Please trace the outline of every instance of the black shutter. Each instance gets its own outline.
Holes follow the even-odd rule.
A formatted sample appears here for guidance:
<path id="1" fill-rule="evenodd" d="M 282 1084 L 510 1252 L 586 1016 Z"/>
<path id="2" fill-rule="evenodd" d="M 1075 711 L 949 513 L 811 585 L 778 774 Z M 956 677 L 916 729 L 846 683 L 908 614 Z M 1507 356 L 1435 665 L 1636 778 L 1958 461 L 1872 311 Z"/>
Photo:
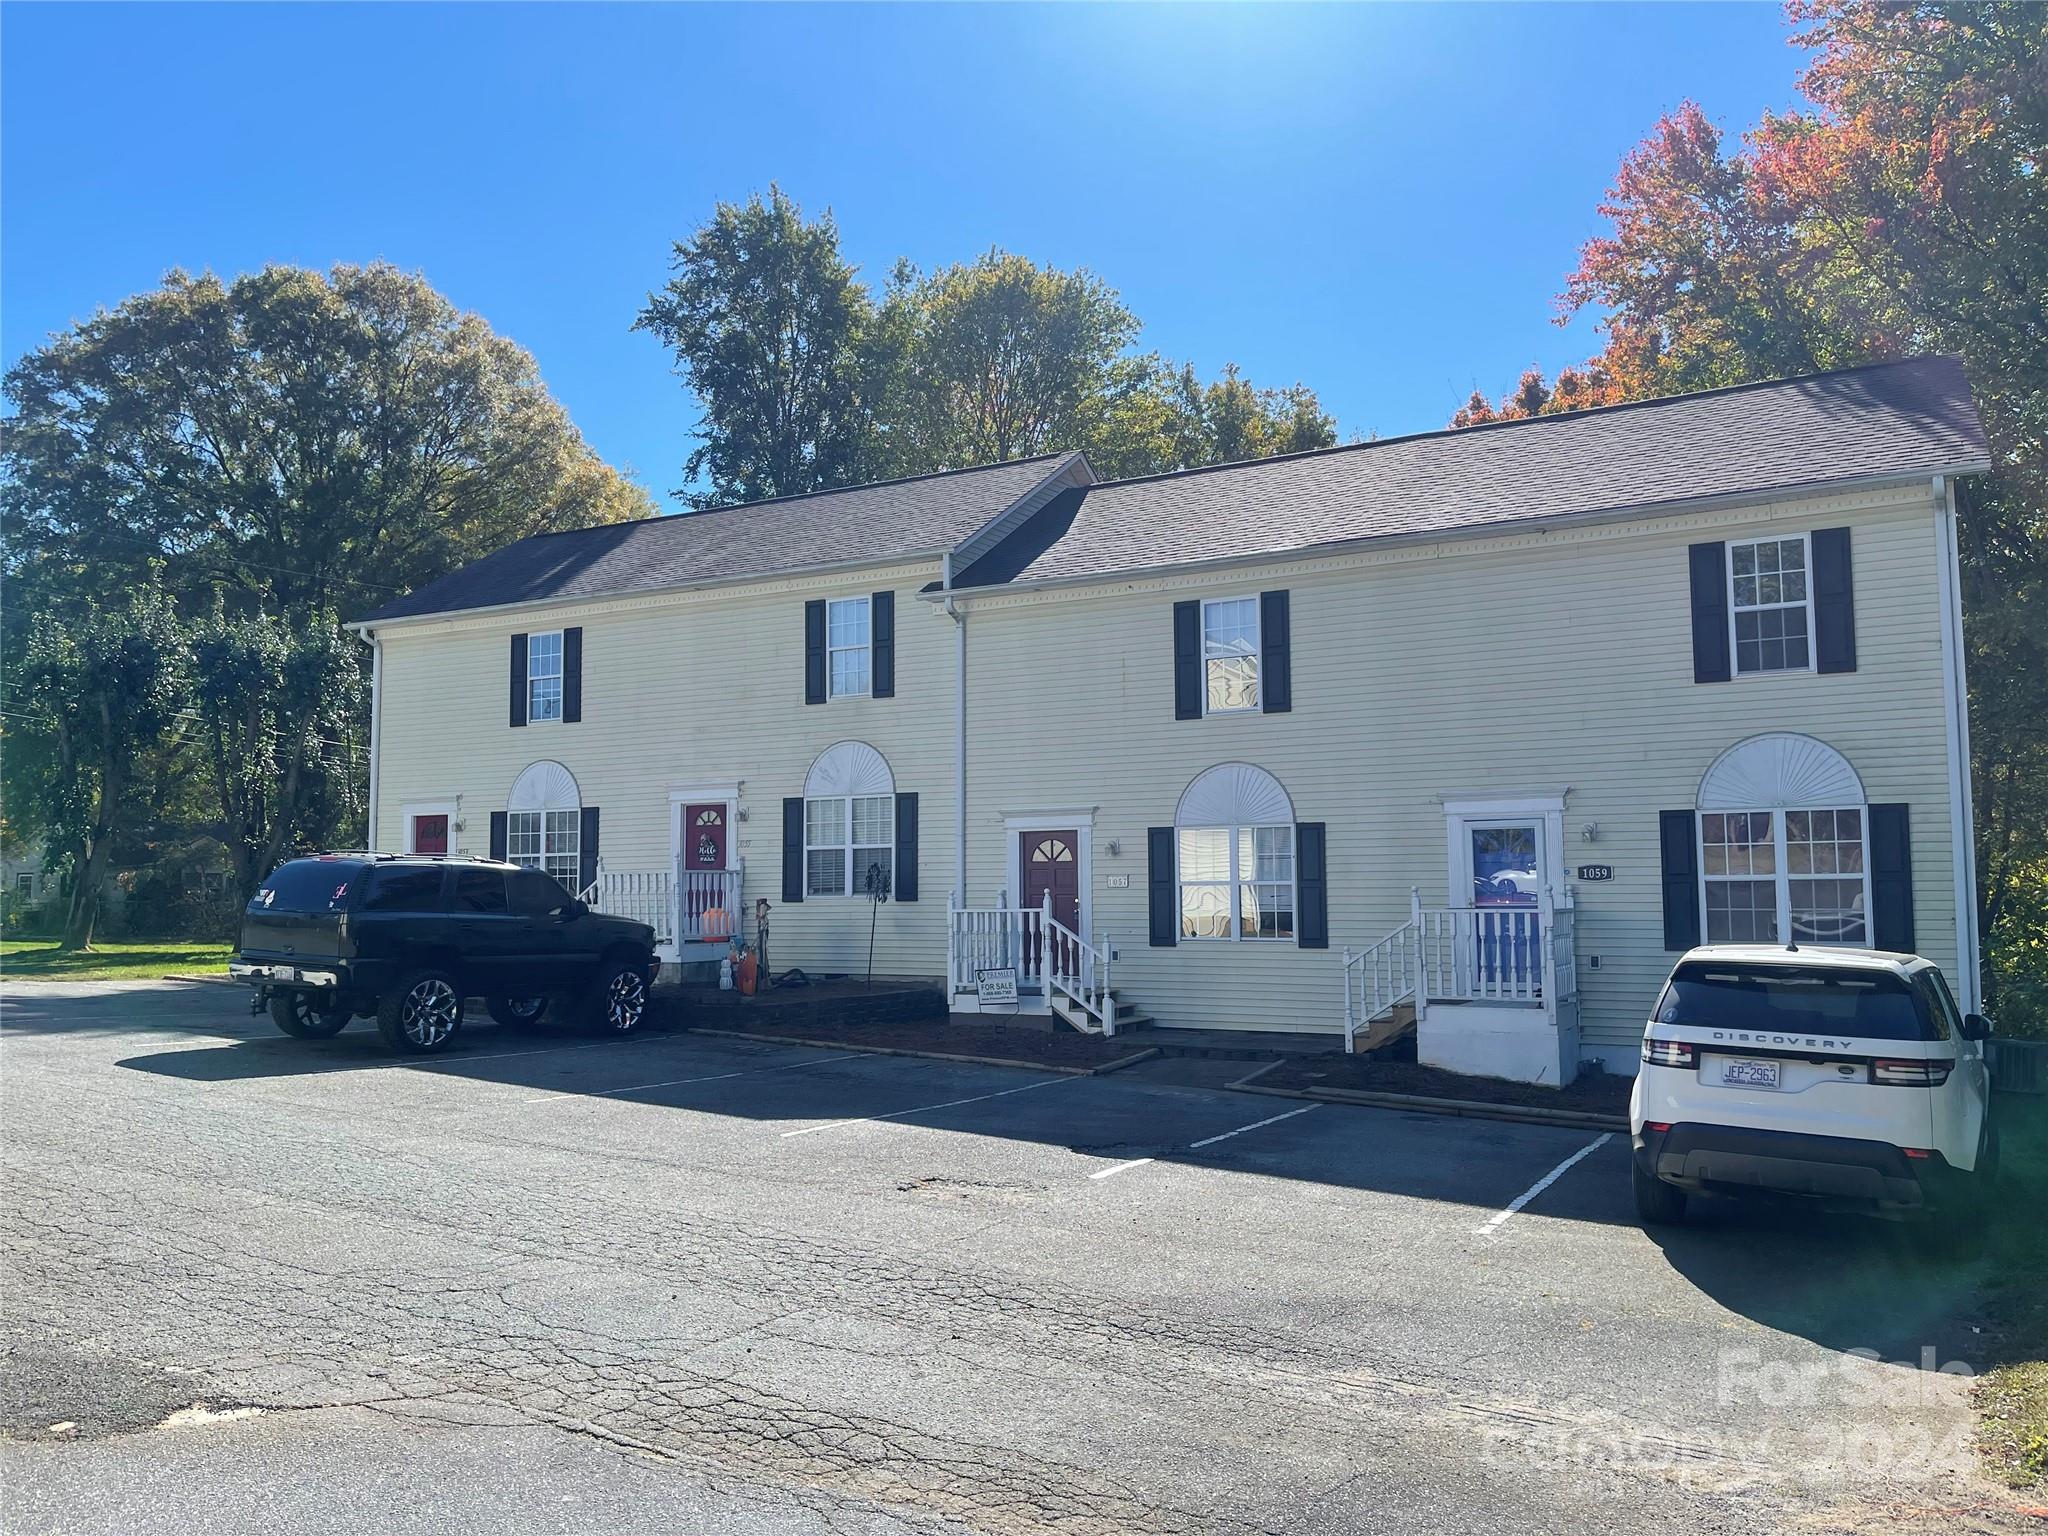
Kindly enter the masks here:
<path id="1" fill-rule="evenodd" d="M 508 814 L 503 811 L 491 812 L 489 829 L 490 843 L 490 858 L 502 861 L 507 858 L 508 838 Z"/>
<path id="2" fill-rule="evenodd" d="M 1696 684 L 1727 681 L 1733 676 L 1731 670 L 1725 542 L 1692 544 L 1689 549 L 1689 568 L 1693 658 Z"/>
<path id="3" fill-rule="evenodd" d="M 784 798 L 782 805 L 782 898 L 785 903 L 800 903 L 804 898 L 805 878 L 804 839 L 805 823 L 804 800 L 800 797 Z"/>
<path id="4" fill-rule="evenodd" d="M 1695 811 L 1686 809 L 1660 811 L 1659 820 L 1663 905 L 1664 948 L 1668 951 L 1684 951 L 1701 942 Z"/>
<path id="5" fill-rule="evenodd" d="M 1291 649 L 1289 592 L 1284 590 L 1262 592 L 1260 599 L 1260 641 L 1261 651 L 1259 686 L 1263 712 L 1291 712 Z"/>
<path id="6" fill-rule="evenodd" d="M 898 793 L 895 798 L 895 873 L 893 883 L 893 896 L 897 901 L 918 901 L 918 812 L 919 796 L 915 793 Z"/>
<path id="7" fill-rule="evenodd" d="M 1178 918 L 1176 893 L 1175 832 L 1172 827 L 1155 827 L 1148 830 L 1148 897 L 1150 929 L 1150 945 L 1154 947 L 1172 947 L 1177 944 Z"/>
<path id="8" fill-rule="evenodd" d="M 599 851 L 600 814 L 597 807 L 585 807 L 581 811 L 579 854 L 579 880 L 578 895 L 595 881 Z"/>
<path id="9" fill-rule="evenodd" d="M 1328 949 L 1326 850 L 1325 823 L 1296 824 L 1296 846 L 1299 911 L 1297 919 L 1297 943 L 1300 948 Z"/>
<path id="10" fill-rule="evenodd" d="M 895 656 L 893 592 L 884 591 L 871 594 L 871 695 L 878 698 L 893 697 L 895 692 Z"/>
<path id="11" fill-rule="evenodd" d="M 805 637 L 804 670 L 805 703 L 809 705 L 825 703 L 827 698 L 826 606 L 824 600 L 812 600 L 805 603 Z"/>
<path id="12" fill-rule="evenodd" d="M 563 630 L 562 668 L 562 721 L 569 723 L 580 722 L 582 709 L 582 685 L 583 631 L 581 627 L 570 627 Z"/>
<path id="13" fill-rule="evenodd" d="M 1202 717 L 1201 608 L 1199 600 L 1175 602 L 1173 610 L 1175 719 L 1189 719 Z"/>
<path id="14" fill-rule="evenodd" d="M 1850 528 L 1817 529 L 1811 534 L 1812 572 L 1815 623 L 1814 654 L 1817 671 L 1825 674 L 1856 670 L 1856 650 Z"/>
<path id="15" fill-rule="evenodd" d="M 510 674 L 510 726 L 523 728 L 527 723 L 527 634 L 519 633 L 511 636 Z"/>
<path id="16" fill-rule="evenodd" d="M 1869 807 L 1869 850 L 1873 907 L 1872 946 L 1878 949 L 1912 954 L 1916 947 L 1908 810 L 1906 804 L 1874 804 Z"/>

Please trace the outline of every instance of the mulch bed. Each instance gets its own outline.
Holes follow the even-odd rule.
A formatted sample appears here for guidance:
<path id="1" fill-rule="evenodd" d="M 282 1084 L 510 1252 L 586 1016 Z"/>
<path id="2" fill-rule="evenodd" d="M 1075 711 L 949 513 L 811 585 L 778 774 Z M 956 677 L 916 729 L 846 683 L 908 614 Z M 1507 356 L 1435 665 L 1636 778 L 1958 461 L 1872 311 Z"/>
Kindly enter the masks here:
<path id="1" fill-rule="evenodd" d="M 1013 1062 L 1020 1065 L 1087 1070 L 1134 1055 L 1146 1048 L 1140 1039 L 1090 1037 L 1074 1031 L 954 1023 L 947 1019 L 839 1023 L 808 1020 L 801 1009 L 785 1007 L 776 1009 L 712 1008 L 684 1019 L 684 1026 L 866 1049 L 915 1052 Z"/>
<path id="2" fill-rule="evenodd" d="M 1293 1057 L 1257 1077 L 1256 1086 L 1287 1089 L 1336 1088 L 1495 1104 L 1598 1113 L 1626 1114 L 1631 1088 L 1631 1079 L 1587 1072 L 1569 1087 L 1559 1089 L 1464 1075 L 1407 1061 L 1388 1061 L 1368 1054 Z"/>

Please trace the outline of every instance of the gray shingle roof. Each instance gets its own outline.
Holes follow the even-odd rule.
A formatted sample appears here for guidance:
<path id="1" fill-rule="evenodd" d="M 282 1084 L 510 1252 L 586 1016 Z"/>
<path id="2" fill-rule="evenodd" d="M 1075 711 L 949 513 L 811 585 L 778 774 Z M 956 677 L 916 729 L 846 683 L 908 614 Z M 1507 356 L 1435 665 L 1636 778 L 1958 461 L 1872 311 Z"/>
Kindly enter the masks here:
<path id="1" fill-rule="evenodd" d="M 529 537 L 492 553 L 373 611 L 359 623 L 549 599 L 620 595 L 699 583 L 746 579 L 825 565 L 877 563 L 950 549 L 1044 481 L 1063 454 L 706 511 Z"/>
<path id="2" fill-rule="evenodd" d="M 1931 357 L 1551 417 L 1422 435 L 1144 479 L 1104 483 L 1058 497 L 991 553 L 955 579 L 960 587 L 1075 579 L 1393 536 L 1427 536 L 1483 526 L 1614 511 L 1719 495 L 1783 491 L 1882 476 L 1982 469 L 1989 455 L 1959 362 Z"/>

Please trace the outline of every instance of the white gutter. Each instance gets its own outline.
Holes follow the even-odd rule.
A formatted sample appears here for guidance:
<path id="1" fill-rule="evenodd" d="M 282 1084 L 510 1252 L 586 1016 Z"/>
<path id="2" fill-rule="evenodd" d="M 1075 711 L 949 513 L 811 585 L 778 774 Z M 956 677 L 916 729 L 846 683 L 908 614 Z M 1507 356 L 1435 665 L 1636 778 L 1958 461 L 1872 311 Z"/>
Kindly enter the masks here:
<path id="1" fill-rule="evenodd" d="M 1981 936 L 1978 930 L 1977 880 L 1972 777 L 1955 484 L 1952 478 L 1935 476 L 1932 484 L 1938 505 L 1935 519 L 1942 619 L 1942 676 L 1947 745 L 1954 895 L 1957 917 L 1958 987 L 1965 1012 L 1981 1011 Z"/>
<path id="2" fill-rule="evenodd" d="M 967 886 L 967 699 L 967 642 L 966 617 L 947 595 L 944 610 L 956 625 L 955 663 L 956 669 L 954 740 L 955 758 L 955 807 L 954 902 L 961 907 L 968 905 Z M 942 559 L 942 589 L 950 593 L 953 576 L 953 555 L 949 551 Z"/>
<path id="3" fill-rule="evenodd" d="M 357 635 L 371 646 L 373 655 L 368 792 L 364 846 L 372 850 L 376 849 L 380 778 L 382 641 L 373 629 L 360 628 Z"/>

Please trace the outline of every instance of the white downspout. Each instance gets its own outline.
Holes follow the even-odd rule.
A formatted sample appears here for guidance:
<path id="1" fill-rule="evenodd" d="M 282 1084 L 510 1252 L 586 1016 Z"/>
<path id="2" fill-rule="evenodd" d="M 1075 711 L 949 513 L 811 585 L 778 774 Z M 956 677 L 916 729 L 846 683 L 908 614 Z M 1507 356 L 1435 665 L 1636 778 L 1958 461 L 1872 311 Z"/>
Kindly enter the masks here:
<path id="1" fill-rule="evenodd" d="M 370 851 L 376 851 L 378 835 L 379 778 L 381 727 L 381 640 L 374 631 L 360 631 L 360 636 L 371 646 L 373 654 L 368 791 L 365 837 L 365 848 Z"/>
<path id="2" fill-rule="evenodd" d="M 1957 923 L 1960 1001 L 1965 1012 L 1981 1011 L 1981 936 L 1978 931 L 1976 854 L 1974 840 L 1974 806 L 1968 716 L 1967 669 L 1964 641 L 1955 483 L 1951 477 L 1936 476 L 1934 482 L 1942 622 L 1943 690 L 1946 725 L 1954 883 Z"/>
<path id="3" fill-rule="evenodd" d="M 967 884 L 967 650 L 966 615 L 958 609 L 951 592 L 954 576 L 953 555 L 949 550 L 942 559 L 942 589 L 947 593 L 943 609 L 956 625 L 955 730 L 955 813 L 954 900 L 962 907 L 968 905 Z"/>

